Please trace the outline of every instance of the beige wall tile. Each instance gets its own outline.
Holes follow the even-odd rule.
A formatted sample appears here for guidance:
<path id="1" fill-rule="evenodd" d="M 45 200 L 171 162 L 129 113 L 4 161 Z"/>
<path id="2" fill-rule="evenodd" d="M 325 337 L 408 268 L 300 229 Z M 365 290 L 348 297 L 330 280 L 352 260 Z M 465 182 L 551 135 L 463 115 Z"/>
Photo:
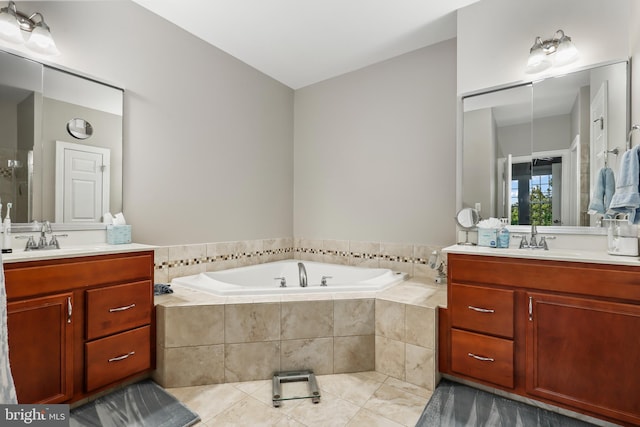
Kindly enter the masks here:
<path id="1" fill-rule="evenodd" d="M 216 344 L 224 344 L 224 305 L 199 305 L 191 306 L 158 307 L 157 316 L 158 328 L 158 341 L 165 347 L 198 346 Z"/>
<path id="2" fill-rule="evenodd" d="M 248 240 L 238 242 L 237 248 L 238 256 L 238 266 L 245 266 L 258 264 L 262 262 L 261 254 L 263 250 L 263 240 Z"/>
<path id="3" fill-rule="evenodd" d="M 381 242 L 380 247 L 380 252 L 382 256 L 398 257 L 405 258 L 413 258 L 414 246 L 410 244 L 401 243 Z"/>
<path id="4" fill-rule="evenodd" d="M 350 241 L 350 250 L 351 256 L 350 261 L 350 265 L 355 266 L 375 268 L 379 267 L 380 242 L 370 242 Z"/>
<path id="5" fill-rule="evenodd" d="M 371 335 L 375 334 L 375 299 L 354 299 L 350 300 L 334 300 L 334 336 Z"/>
<path id="6" fill-rule="evenodd" d="M 281 333 L 282 339 L 293 339 L 308 338 L 329 337 L 333 336 L 333 301 L 329 300 L 325 301 L 312 301 L 282 302 Z"/>
<path id="7" fill-rule="evenodd" d="M 323 262 L 336 264 L 343 265 L 348 265 L 350 257 L 349 254 L 350 251 L 349 246 L 349 240 L 323 240 L 323 250 L 326 252 L 323 258 Z"/>
<path id="8" fill-rule="evenodd" d="M 239 343 L 280 340 L 280 303 L 260 303 L 258 304 L 229 304 L 225 305 L 224 325 L 225 325 L 225 343 Z"/>
<path id="9" fill-rule="evenodd" d="M 399 341 L 403 341 L 405 332 L 405 304 L 377 299 L 375 300 L 375 334 L 381 336 Z"/>
<path id="10" fill-rule="evenodd" d="M 375 370 L 398 379 L 405 380 L 405 343 L 376 335 L 375 338 Z"/>
<path id="11" fill-rule="evenodd" d="M 375 339 L 374 335 L 367 335 L 363 336 L 334 337 L 334 373 L 342 373 L 370 371 L 375 369 Z"/>
<path id="12" fill-rule="evenodd" d="M 290 370 L 312 369 L 316 375 L 321 375 L 333 373 L 333 353 L 334 345 L 333 338 L 315 338 L 311 339 L 287 340 L 281 342 L 281 370 L 285 371 Z"/>
<path id="13" fill-rule="evenodd" d="M 208 346 L 166 348 L 162 351 L 162 356 L 158 357 L 158 365 L 162 364 L 163 368 L 161 383 L 162 387 L 178 387 L 220 383 L 224 383 L 224 345 L 212 345 Z"/>
<path id="14" fill-rule="evenodd" d="M 435 365 L 435 350 L 407 344 L 405 349 L 406 355 L 405 370 L 406 368 L 406 381 L 408 382 L 433 391 L 436 384 L 435 379 L 436 368 Z"/>
<path id="15" fill-rule="evenodd" d="M 405 342 L 422 347 L 434 349 L 435 347 L 435 309 L 415 306 L 411 305 L 406 305 Z"/>
<path id="16" fill-rule="evenodd" d="M 168 247 L 169 264 L 170 266 L 168 270 L 168 280 L 172 280 L 174 278 L 197 274 L 206 271 L 206 245 L 199 244 L 197 245 L 192 245 L 172 246 Z"/>
<path id="17" fill-rule="evenodd" d="M 167 283 L 169 280 L 169 272 L 168 268 L 169 258 L 169 251 L 168 247 L 162 247 L 154 249 L 154 279 L 155 283 Z"/>
<path id="18" fill-rule="evenodd" d="M 280 370 L 280 341 L 271 341 L 267 342 L 262 342 L 235 344 L 225 344 L 224 371 L 224 377 L 226 382 L 250 381 L 272 378 L 273 373 Z"/>

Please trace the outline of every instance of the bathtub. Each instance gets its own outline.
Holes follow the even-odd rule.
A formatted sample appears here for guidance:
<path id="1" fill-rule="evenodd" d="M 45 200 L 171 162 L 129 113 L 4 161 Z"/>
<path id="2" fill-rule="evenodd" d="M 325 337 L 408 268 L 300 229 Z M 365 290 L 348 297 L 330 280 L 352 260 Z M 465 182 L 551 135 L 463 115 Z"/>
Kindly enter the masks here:
<path id="1" fill-rule="evenodd" d="M 405 273 L 397 272 L 384 268 L 365 268 L 296 260 L 286 260 L 213 272 L 208 272 L 173 279 L 171 283 L 189 288 L 221 296 L 254 295 L 271 295 L 305 293 L 322 293 L 372 291 L 379 291 L 408 278 Z M 299 261 L 303 263 L 306 270 L 308 287 L 301 287 L 298 266 Z M 321 286 L 323 276 L 326 277 L 326 286 Z M 282 277 L 286 283 L 286 287 L 281 287 Z"/>

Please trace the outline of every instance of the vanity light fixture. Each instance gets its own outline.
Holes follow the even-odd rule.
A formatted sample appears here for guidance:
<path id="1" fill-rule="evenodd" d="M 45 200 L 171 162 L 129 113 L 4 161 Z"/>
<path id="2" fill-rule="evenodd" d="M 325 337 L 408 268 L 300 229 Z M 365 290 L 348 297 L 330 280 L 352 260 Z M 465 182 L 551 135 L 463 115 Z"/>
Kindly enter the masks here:
<path id="1" fill-rule="evenodd" d="M 50 31 L 49 26 L 45 23 L 42 13 L 36 12 L 28 16 L 17 10 L 15 3 L 10 0 L 7 7 L 0 9 L 0 38 L 11 43 L 23 43 L 29 49 L 42 54 L 49 55 L 60 55 Z M 23 37 L 22 32 L 30 33 L 27 39 Z"/>
<path id="2" fill-rule="evenodd" d="M 531 48 L 525 72 L 529 74 L 539 73 L 553 66 L 563 66 L 575 61 L 578 57 L 578 52 L 570 37 L 565 34 L 562 30 L 557 30 L 553 38 L 546 40 L 542 40 L 541 37 L 536 37 L 534 44 Z"/>

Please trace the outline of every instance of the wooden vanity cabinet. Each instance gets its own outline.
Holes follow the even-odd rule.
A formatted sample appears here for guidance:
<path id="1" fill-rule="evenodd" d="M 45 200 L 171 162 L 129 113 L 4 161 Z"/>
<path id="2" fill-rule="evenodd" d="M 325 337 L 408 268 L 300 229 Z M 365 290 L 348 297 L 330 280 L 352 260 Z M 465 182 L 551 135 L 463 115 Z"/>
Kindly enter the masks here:
<path id="1" fill-rule="evenodd" d="M 10 359 L 17 395 L 20 402 L 56 403 L 69 400 L 73 393 L 73 327 L 72 320 L 73 294 L 69 292 L 7 303 L 7 316 L 9 335 Z"/>
<path id="2" fill-rule="evenodd" d="M 449 254 L 448 308 L 439 310 L 439 366 L 442 373 L 472 381 L 625 425 L 640 425 L 640 339 L 640 270 L 636 267 L 457 254 Z"/>
<path id="3" fill-rule="evenodd" d="M 8 304 L 8 321 L 9 355 L 19 403 L 71 403 L 137 375 L 149 371 L 154 366 L 153 277 L 153 251 L 143 251 L 130 253 L 49 260 L 9 263 L 4 264 Z"/>

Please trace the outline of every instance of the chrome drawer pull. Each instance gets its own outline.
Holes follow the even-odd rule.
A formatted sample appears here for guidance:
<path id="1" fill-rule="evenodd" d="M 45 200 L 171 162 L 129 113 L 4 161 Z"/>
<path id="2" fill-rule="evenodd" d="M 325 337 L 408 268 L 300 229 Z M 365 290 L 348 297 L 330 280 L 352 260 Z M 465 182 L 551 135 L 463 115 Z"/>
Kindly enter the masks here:
<path id="1" fill-rule="evenodd" d="M 133 304 L 126 306 L 114 308 L 110 308 L 109 311 L 110 312 L 118 312 L 127 310 L 135 307 L 136 305 L 134 302 Z"/>
<path id="2" fill-rule="evenodd" d="M 472 353 L 468 353 L 468 356 L 483 362 L 494 362 L 495 360 L 494 358 L 484 357 L 476 355 Z"/>
<path id="3" fill-rule="evenodd" d="M 472 310 L 483 313 L 493 313 L 496 311 L 493 309 L 488 309 L 480 308 L 472 306 L 468 306 L 469 309 Z"/>
<path id="4" fill-rule="evenodd" d="M 120 361 L 126 359 L 135 354 L 135 351 L 133 351 L 125 355 L 124 353 L 124 355 L 108 359 L 108 362 L 115 362 Z"/>

